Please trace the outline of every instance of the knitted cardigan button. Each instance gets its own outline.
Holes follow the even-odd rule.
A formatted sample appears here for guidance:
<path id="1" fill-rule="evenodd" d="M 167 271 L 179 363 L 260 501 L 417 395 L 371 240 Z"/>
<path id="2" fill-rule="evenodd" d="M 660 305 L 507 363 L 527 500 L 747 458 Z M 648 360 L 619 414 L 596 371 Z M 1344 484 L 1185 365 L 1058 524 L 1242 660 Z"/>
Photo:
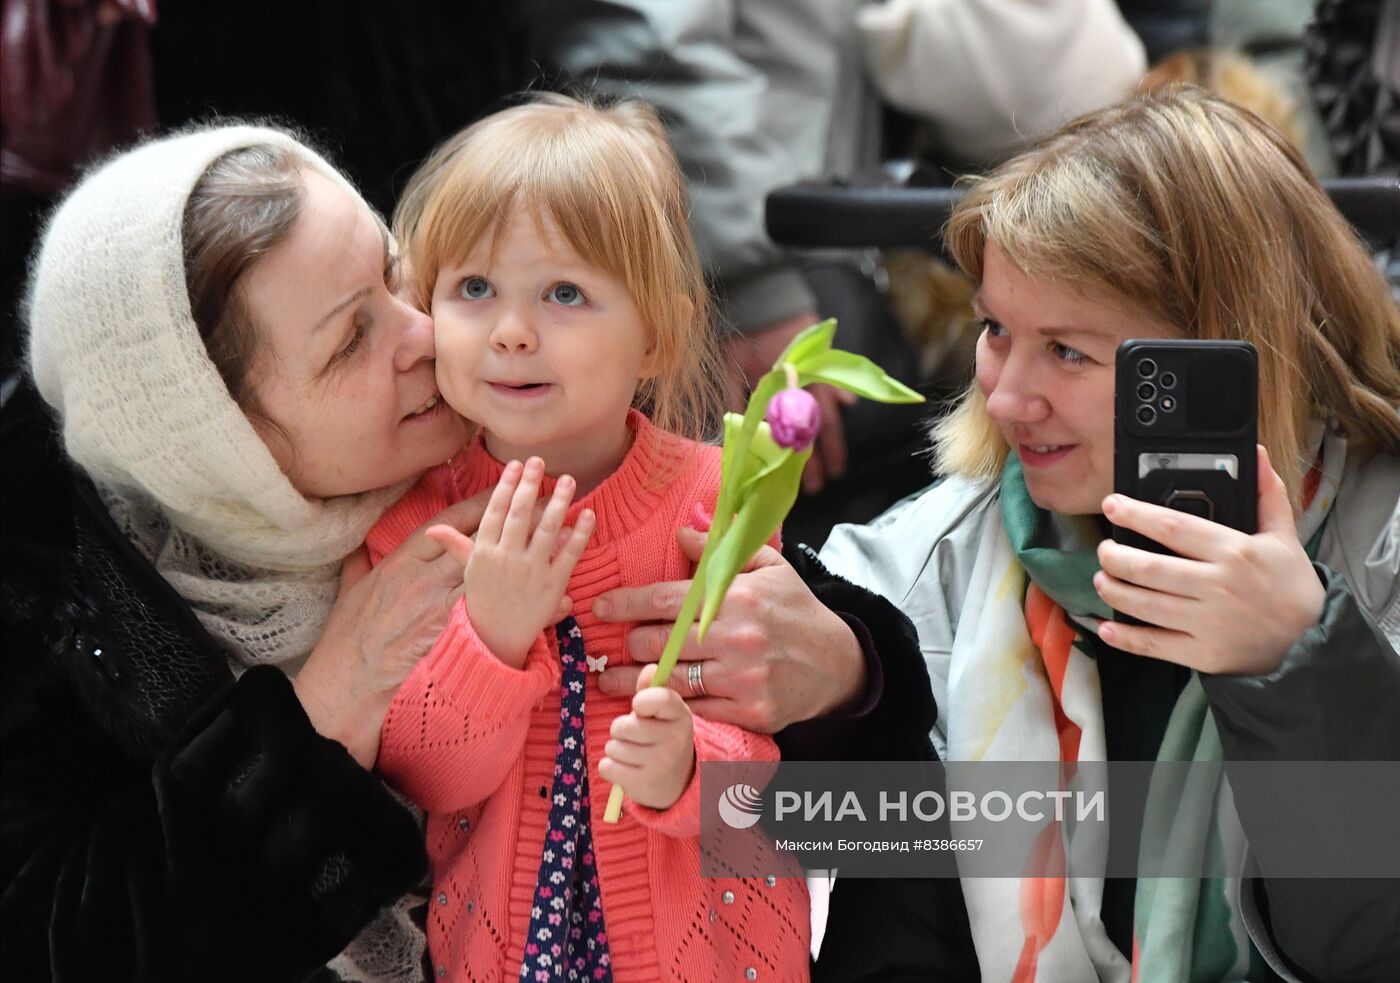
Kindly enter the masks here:
<path id="1" fill-rule="evenodd" d="M 775 887 L 777 882 L 777 878 L 773 875 L 768 875 L 765 879 L 766 885 L 770 888 Z"/>
<path id="2" fill-rule="evenodd" d="M 718 915 L 716 909 L 710 909 L 708 915 L 710 923 L 714 923 L 717 919 Z"/>
<path id="3" fill-rule="evenodd" d="M 438 977 L 442 978 L 446 976 L 447 970 L 445 965 L 439 965 L 436 970 Z"/>
<path id="4" fill-rule="evenodd" d="M 745 979 L 751 981 L 756 980 L 757 976 L 757 970 L 753 967 L 748 967 L 745 971 Z"/>
<path id="5" fill-rule="evenodd" d="M 448 904 L 448 898 L 445 893 L 441 893 L 437 896 L 437 900 L 440 905 L 445 906 Z"/>
<path id="6" fill-rule="evenodd" d="M 735 894 L 731 891 L 725 891 L 722 896 L 722 900 L 725 905 L 729 905 L 733 903 L 735 899 Z"/>

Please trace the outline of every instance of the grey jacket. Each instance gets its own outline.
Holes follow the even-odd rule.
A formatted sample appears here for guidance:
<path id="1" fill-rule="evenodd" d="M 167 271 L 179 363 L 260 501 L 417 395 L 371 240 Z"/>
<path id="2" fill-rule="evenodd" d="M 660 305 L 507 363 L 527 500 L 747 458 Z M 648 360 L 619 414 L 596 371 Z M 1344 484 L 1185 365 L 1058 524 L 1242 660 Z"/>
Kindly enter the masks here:
<path id="1" fill-rule="evenodd" d="M 578 84 L 610 94 L 637 96 L 659 107 L 691 187 L 695 237 L 735 329 L 745 333 L 816 307 L 814 296 L 791 259 L 765 236 L 764 211 L 768 191 L 802 181 L 851 176 L 883 159 L 880 94 L 933 123 L 956 160 L 984 162 L 1049 131 L 1078 111 L 1109 103 L 1130 91 L 1143 67 L 1142 48 L 1110 0 L 596 0 L 566 0 L 550 4 L 538 28 L 548 58 Z"/>
<path id="2" fill-rule="evenodd" d="M 1276 671 L 1261 676 L 1201 677 L 1228 760 L 1400 760 L 1400 466 L 1396 456 L 1377 455 L 1366 461 L 1349 458 L 1314 565 L 1327 588 L 1323 617 L 1295 644 Z M 820 555 L 830 570 L 891 599 L 915 623 L 940 713 L 931 738 L 942 756 L 946 751 L 948 672 L 953 633 L 964 603 L 978 535 L 985 522 L 999 521 L 999 489 L 953 476 L 904 501 L 866 526 L 837 526 Z M 1400 881 L 1279 880 L 1264 882 L 1269 916 L 1260 913 L 1254 882 L 1245 880 L 1240 904 L 1252 939 L 1270 964 L 1285 980 L 1400 979 Z"/>

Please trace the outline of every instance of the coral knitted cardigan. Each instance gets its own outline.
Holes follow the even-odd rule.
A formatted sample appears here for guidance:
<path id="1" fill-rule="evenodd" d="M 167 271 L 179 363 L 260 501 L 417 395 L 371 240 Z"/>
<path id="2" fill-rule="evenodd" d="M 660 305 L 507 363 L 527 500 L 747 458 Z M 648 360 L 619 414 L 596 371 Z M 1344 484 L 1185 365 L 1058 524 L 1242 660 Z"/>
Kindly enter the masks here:
<path id="1" fill-rule="evenodd" d="M 459 600 L 441 637 L 399 688 L 383 725 L 378 764 L 380 773 L 428 812 L 427 844 L 435 876 L 427 923 L 429 949 L 439 977 L 462 980 L 514 980 L 519 976 L 546 827 L 559 727 L 560 658 L 552 629 L 541 633 L 519 671 L 500 662 L 477 638 Z M 602 822 L 609 786 L 595 772 L 614 717 L 630 712 L 630 700 L 603 695 L 590 672 L 586 692 L 586 727 L 594 842 L 615 981 L 801 980 L 808 978 L 809 916 L 805 883 L 799 878 L 702 878 L 699 851 L 699 769 L 680 799 L 665 811 L 647 809 L 629 801 L 617 825 Z M 629 417 L 634 443 L 618 471 L 569 509 L 570 524 L 585 506 L 597 515 L 597 528 L 567 588 L 590 657 L 606 657 L 610 666 L 627 665 L 627 626 L 595 619 L 591 600 L 608 589 L 688 578 L 692 567 L 676 545 L 675 530 L 689 521 L 697 504 L 712 510 L 719 485 L 719 448 L 702 447 L 658 429 L 635 411 Z M 478 440 L 455 462 L 429 472 L 373 529 L 367 541 L 375 563 L 451 502 L 495 486 L 503 469 Z M 699 761 L 776 760 L 778 751 L 771 739 L 695 717 L 695 745 Z"/>

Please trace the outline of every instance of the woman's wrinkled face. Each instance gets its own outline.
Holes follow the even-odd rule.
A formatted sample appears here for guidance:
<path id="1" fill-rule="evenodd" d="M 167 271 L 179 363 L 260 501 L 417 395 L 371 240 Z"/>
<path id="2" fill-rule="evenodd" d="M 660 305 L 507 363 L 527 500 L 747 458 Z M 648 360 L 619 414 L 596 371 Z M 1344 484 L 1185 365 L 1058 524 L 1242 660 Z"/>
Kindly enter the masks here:
<path id="1" fill-rule="evenodd" d="M 1095 514 L 1113 487 L 1115 353 L 1120 343 L 1130 338 L 1181 337 L 1181 333 L 1142 310 L 1134 309 L 1107 294 L 1086 294 L 1061 285 L 1032 280 L 1019 270 L 993 242 L 986 245 L 982 283 L 973 304 L 984 327 L 976 347 L 977 382 L 987 401 L 987 411 L 1022 465 L 1029 494 L 1039 507 L 1064 514 Z"/>
<path id="2" fill-rule="evenodd" d="M 251 269 L 239 286 L 263 345 L 252 375 L 254 394 L 264 414 L 284 432 L 260 425 L 258 430 L 284 472 L 304 496 L 324 498 L 362 492 L 406 481 L 452 456 L 464 443 L 467 425 L 439 397 L 434 374 L 433 323 L 429 317 L 395 296 L 395 272 L 387 229 L 367 207 L 334 182 L 317 173 L 304 170 L 305 196 L 302 210 L 288 236 Z"/>

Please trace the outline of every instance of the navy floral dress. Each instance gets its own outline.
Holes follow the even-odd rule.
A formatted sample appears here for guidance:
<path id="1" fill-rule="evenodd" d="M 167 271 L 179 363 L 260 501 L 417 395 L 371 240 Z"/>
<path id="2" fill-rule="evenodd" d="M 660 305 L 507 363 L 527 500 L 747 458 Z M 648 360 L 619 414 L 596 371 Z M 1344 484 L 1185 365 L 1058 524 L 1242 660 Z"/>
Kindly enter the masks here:
<path id="1" fill-rule="evenodd" d="M 552 799 L 520 974 L 521 980 L 548 983 L 555 981 L 612 981 L 612 972 L 591 833 L 589 785 L 584 726 L 587 667 L 582 631 L 572 615 L 555 626 L 562 665 L 560 727 L 551 793 Z"/>

